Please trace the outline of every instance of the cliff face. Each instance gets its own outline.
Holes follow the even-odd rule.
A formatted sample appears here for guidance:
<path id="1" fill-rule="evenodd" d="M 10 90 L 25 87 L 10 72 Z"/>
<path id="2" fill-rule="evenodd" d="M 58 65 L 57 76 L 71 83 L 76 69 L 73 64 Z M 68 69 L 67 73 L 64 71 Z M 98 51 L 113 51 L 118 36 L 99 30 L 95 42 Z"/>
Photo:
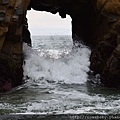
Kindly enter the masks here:
<path id="1" fill-rule="evenodd" d="M 23 73 L 22 68 L 22 46 L 23 40 L 22 35 L 22 31 L 26 15 L 27 7 L 29 3 L 29 0 L 0 0 L 0 92 L 8 91 L 9 90 L 18 85 L 22 84 Z"/>
<path id="2" fill-rule="evenodd" d="M 94 37 L 93 41 L 95 45 L 95 47 L 92 53 L 91 58 L 91 69 L 97 73 L 101 74 L 101 81 L 105 86 L 110 87 L 120 87 L 120 48 L 120 0 L 95 0 L 93 4 L 94 4 L 94 8 L 96 12 L 96 18 L 97 22 L 96 27 L 96 32 L 94 33 Z"/>
<path id="3" fill-rule="evenodd" d="M 55 14 L 59 12 L 60 17 L 65 18 L 66 14 L 70 15 L 72 19 L 72 33 L 73 41 L 76 42 L 76 41 L 81 42 L 81 37 L 84 43 L 92 48 L 92 53 L 90 59 L 91 63 L 90 68 L 97 74 L 98 72 L 101 76 L 101 81 L 105 86 L 110 87 L 120 87 L 120 66 L 119 68 L 120 60 L 120 4 L 120 0 L 30 0 L 0 0 L 0 70 L 0 91 L 5 91 L 10 89 L 13 87 L 18 85 L 22 83 L 22 42 L 24 41 L 31 45 L 30 33 L 27 28 L 26 17 L 26 12 L 32 8 L 39 11 L 46 11 Z"/>

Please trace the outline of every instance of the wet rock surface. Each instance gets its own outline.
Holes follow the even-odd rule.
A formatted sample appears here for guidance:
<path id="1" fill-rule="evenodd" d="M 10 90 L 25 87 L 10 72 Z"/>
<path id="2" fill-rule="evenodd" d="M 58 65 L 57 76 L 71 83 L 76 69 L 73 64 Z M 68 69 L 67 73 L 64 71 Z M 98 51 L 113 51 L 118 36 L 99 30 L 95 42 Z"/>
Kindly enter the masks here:
<path id="1" fill-rule="evenodd" d="M 76 41 L 83 42 L 92 48 L 92 53 L 90 59 L 91 62 L 90 69 L 96 73 L 101 75 L 101 81 L 105 86 L 110 87 L 120 87 L 120 66 L 119 68 L 120 60 L 119 58 L 120 50 L 120 1 L 118 0 L 63 0 L 25 0 L 16 0 L 18 1 L 12 0 L 0 0 L 0 53 L 1 53 L 0 57 L 1 61 L 5 55 L 8 58 L 3 60 L 6 61 L 5 65 L 0 61 L 0 69 L 1 67 L 0 76 L 0 91 L 5 91 L 2 90 L 2 86 L 9 90 L 11 87 L 19 85 L 22 81 L 22 77 L 18 80 L 18 75 L 22 76 L 22 46 L 23 41 L 27 42 L 30 46 L 31 43 L 30 34 L 26 25 L 26 12 L 32 8 L 39 11 L 46 11 L 55 14 L 59 12 L 60 17 L 65 18 L 66 14 L 70 15 L 72 19 L 72 33 L 73 41 L 76 42 Z M 16 73 L 6 71 L 13 71 L 9 65 L 14 63 L 17 64 Z M 13 81 L 19 81 L 15 84 Z M 2 82 L 2 80 L 6 81 L 8 82 Z M 80 41 L 82 37 L 83 41 Z M 8 62 L 8 59 L 12 60 Z M 14 78 L 11 77 L 14 76 Z"/>

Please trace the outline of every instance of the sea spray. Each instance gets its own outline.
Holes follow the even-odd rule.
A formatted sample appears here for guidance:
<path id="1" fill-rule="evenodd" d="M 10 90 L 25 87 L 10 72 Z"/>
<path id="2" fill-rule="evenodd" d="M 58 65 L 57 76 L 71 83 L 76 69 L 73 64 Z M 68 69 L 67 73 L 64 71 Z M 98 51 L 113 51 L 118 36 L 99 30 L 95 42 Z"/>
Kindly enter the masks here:
<path id="1" fill-rule="evenodd" d="M 27 57 L 26 56 L 25 63 L 26 63 L 24 66 L 24 76 L 27 76 L 31 78 L 31 79 L 40 80 L 41 78 L 45 80 L 51 80 L 56 82 L 60 82 L 70 84 L 82 84 L 86 82 L 87 80 L 87 73 L 89 70 L 89 64 L 90 64 L 89 60 L 90 50 L 84 46 L 82 44 L 81 47 L 72 49 L 70 51 L 69 49 L 64 51 L 47 49 L 40 51 L 34 50 L 26 45 L 25 43 L 24 45 L 24 50 Z"/>
<path id="2" fill-rule="evenodd" d="M 24 63 L 23 67 L 24 71 L 24 77 L 25 83 L 8 93 L 4 94 L 0 96 L 0 109 L 1 107 L 0 114 L 7 114 L 15 113 L 19 114 L 21 113 L 28 114 L 69 114 L 73 113 L 77 114 L 84 113 L 89 114 L 87 113 L 94 114 L 108 114 L 119 113 L 120 109 L 120 99 L 119 90 L 110 89 L 104 88 L 98 85 L 97 86 L 89 81 L 89 77 L 87 73 L 89 70 L 89 63 L 90 65 L 89 59 L 90 51 L 87 47 L 82 44 L 78 44 L 78 45 L 74 47 L 70 36 L 51 36 L 53 37 L 47 36 L 38 36 L 32 38 L 33 44 L 33 49 L 24 44 Z M 95 80 L 93 75 L 91 79 Z M 100 78 L 95 78 L 96 80 Z"/>

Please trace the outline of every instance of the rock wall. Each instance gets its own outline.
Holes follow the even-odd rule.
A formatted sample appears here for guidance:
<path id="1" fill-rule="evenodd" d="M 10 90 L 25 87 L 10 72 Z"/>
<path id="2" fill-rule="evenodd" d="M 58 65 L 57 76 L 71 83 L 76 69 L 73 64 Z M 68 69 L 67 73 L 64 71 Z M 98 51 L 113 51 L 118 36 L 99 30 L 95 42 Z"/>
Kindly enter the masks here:
<path id="1" fill-rule="evenodd" d="M 0 92 L 8 91 L 9 90 L 18 85 L 22 84 L 23 73 L 22 68 L 22 43 L 23 45 L 22 36 L 22 32 L 25 19 L 26 15 L 27 7 L 28 6 L 30 1 L 28 0 L 0 0 Z"/>
<path id="2" fill-rule="evenodd" d="M 96 32 L 94 33 L 94 37 L 93 41 L 95 45 L 95 47 L 92 53 L 91 58 L 91 71 L 92 69 L 95 73 L 99 73 L 101 76 L 101 81 L 105 86 L 110 87 L 120 87 L 120 48 L 120 0 L 94 0 L 93 5 L 96 12 L 96 21 L 97 19 Z"/>
<path id="3" fill-rule="evenodd" d="M 96 74 L 101 74 L 101 81 L 105 86 L 110 87 L 120 87 L 120 49 L 120 0 L 0 0 L 0 91 L 6 91 L 22 83 L 22 45 L 23 41 L 27 42 L 30 46 L 31 43 L 30 34 L 27 28 L 26 12 L 32 8 L 39 11 L 46 11 L 55 14 L 58 12 L 61 17 L 64 18 L 66 17 L 66 14 L 70 15 L 72 19 L 72 33 L 73 41 L 83 42 L 87 45 L 91 47 L 92 53 L 90 59 L 91 63 L 90 67 L 94 72 Z"/>

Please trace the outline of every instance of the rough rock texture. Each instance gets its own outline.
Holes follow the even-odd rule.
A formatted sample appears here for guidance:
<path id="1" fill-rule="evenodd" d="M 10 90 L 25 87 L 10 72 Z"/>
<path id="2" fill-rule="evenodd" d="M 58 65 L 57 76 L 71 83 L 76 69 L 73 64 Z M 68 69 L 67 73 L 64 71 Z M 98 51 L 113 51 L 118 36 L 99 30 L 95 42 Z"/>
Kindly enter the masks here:
<path id="1" fill-rule="evenodd" d="M 101 74 L 101 81 L 105 86 L 110 87 L 120 87 L 120 44 L 120 0 L 0 0 L 0 91 L 5 91 L 9 90 L 13 87 L 18 85 L 22 83 L 22 45 L 23 41 L 31 45 L 30 33 L 29 33 L 27 25 L 26 16 L 27 9 L 29 10 L 32 8 L 39 11 L 46 11 L 55 14 L 59 12 L 60 17 L 65 18 L 66 14 L 70 15 L 72 19 L 72 33 L 73 41 L 76 42 L 76 41 L 83 42 L 92 48 L 92 53 L 90 59 L 91 63 L 90 67 L 94 72 L 96 74 Z"/>
<path id="2" fill-rule="evenodd" d="M 0 92 L 2 92 L 10 90 L 11 88 L 16 86 L 22 84 L 23 71 L 22 70 L 22 42 L 23 44 L 22 37 L 22 32 L 25 19 L 26 15 L 27 7 L 29 4 L 29 0 L 0 0 Z"/>
<path id="3" fill-rule="evenodd" d="M 93 41 L 95 45 L 95 47 L 92 53 L 91 58 L 91 69 L 97 73 L 101 74 L 101 81 L 105 86 L 110 87 L 120 87 L 120 61 L 119 57 L 120 53 L 120 0 L 95 0 L 94 5 L 94 6 L 96 10 L 96 18 L 97 22 L 96 31 L 94 34 L 94 38 Z"/>

